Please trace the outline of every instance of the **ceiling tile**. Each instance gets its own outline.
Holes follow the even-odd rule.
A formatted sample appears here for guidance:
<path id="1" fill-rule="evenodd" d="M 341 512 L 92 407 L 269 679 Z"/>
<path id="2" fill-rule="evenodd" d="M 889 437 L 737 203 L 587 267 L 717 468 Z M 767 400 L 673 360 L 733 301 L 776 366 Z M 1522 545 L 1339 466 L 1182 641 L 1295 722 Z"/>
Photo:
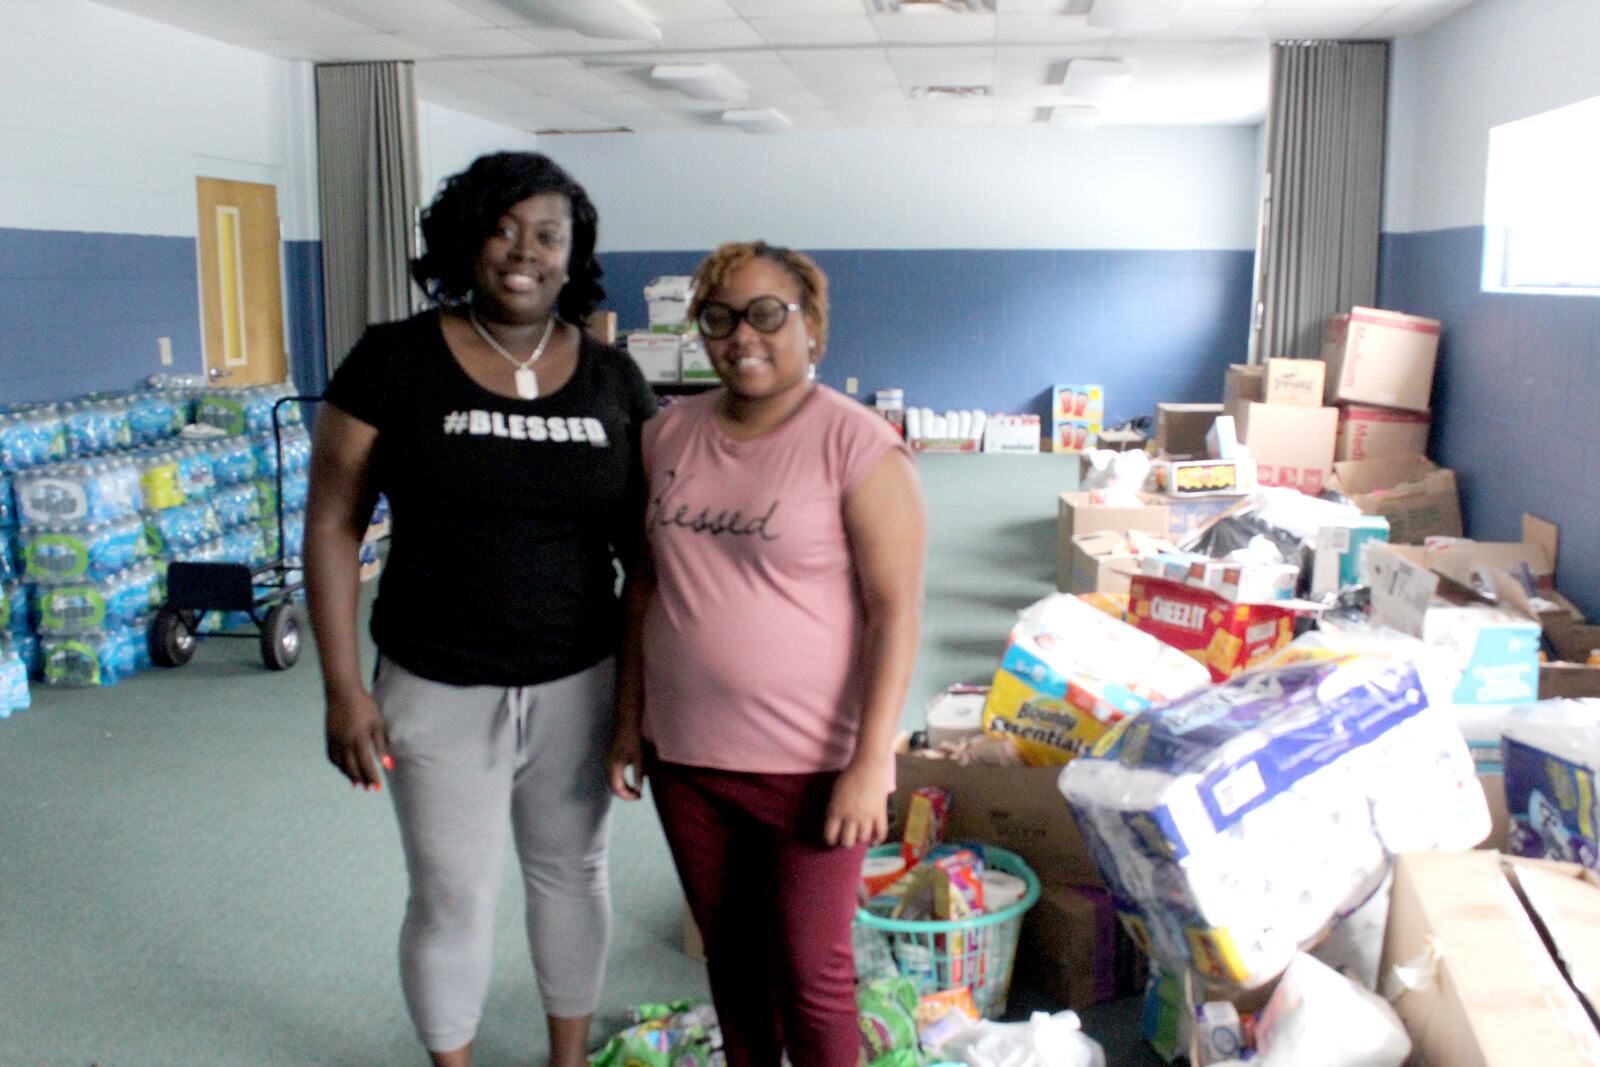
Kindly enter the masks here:
<path id="1" fill-rule="evenodd" d="M 685 22 L 663 22 L 661 26 L 663 37 L 658 46 L 664 50 L 691 49 L 754 48 L 764 44 L 760 35 L 746 22 L 741 19 Z"/>
<path id="2" fill-rule="evenodd" d="M 931 85 L 990 84 L 994 76 L 994 62 L 993 49 L 977 48 L 968 49 L 947 48 L 937 49 L 898 50 L 889 52 L 889 61 L 903 85 Z"/>
<path id="3" fill-rule="evenodd" d="M 1012 15 L 1003 13 L 998 17 L 997 40 L 1008 43 L 1029 44 L 1048 42 L 1072 43 L 1102 40 L 1111 36 L 1111 31 L 1088 26 L 1084 16 L 1041 15 L 1029 14 Z"/>
<path id="4" fill-rule="evenodd" d="M 480 29 L 444 31 L 432 30 L 401 32 L 394 35 L 416 46 L 431 49 L 433 54 L 450 56 L 481 57 L 504 55 L 527 55 L 531 50 L 528 42 L 509 29 L 490 27 Z"/>
<path id="5" fill-rule="evenodd" d="M 739 13 L 725 0 L 634 0 L 635 5 L 657 21 L 728 19 L 739 18 Z"/>
<path id="6" fill-rule="evenodd" d="M 808 84 L 816 86 L 844 86 L 899 85 L 899 77 L 884 52 L 879 50 L 846 52 L 806 52 L 786 51 L 781 54 L 787 61 L 790 68 Z"/>
<path id="7" fill-rule="evenodd" d="M 435 0 L 313 0 L 320 6 L 355 20 L 376 31 L 385 32 L 479 29 L 494 25 L 491 21 L 452 3 Z"/>
<path id="8" fill-rule="evenodd" d="M 513 32 L 539 51 L 547 53 L 612 53 L 656 50 L 653 43 L 624 41 L 589 37 L 575 31 L 531 24 L 514 27 Z"/>
<path id="9" fill-rule="evenodd" d="M 958 14 L 941 11 L 933 13 L 875 17 L 871 21 L 876 28 L 880 39 L 887 44 L 946 44 L 991 42 L 995 39 L 996 17 L 990 14 Z"/>
<path id="10" fill-rule="evenodd" d="M 878 34 L 871 20 L 864 17 L 831 17 L 785 18 L 753 18 L 749 22 L 765 41 L 775 46 L 796 45 L 821 45 L 870 44 L 878 42 Z"/>
<path id="11" fill-rule="evenodd" d="M 833 109 L 833 113 L 840 126 L 844 128 L 887 128 L 911 126 L 915 125 L 916 121 L 908 105 L 898 107 L 843 107 Z"/>
<path id="12" fill-rule="evenodd" d="M 306 48 L 327 56 L 334 62 L 366 62 L 396 60 L 414 60 L 430 58 L 435 54 L 427 48 L 402 40 L 394 35 L 375 33 L 365 33 L 317 37 L 303 37 L 287 36 L 274 38 L 281 46 Z"/>
<path id="13" fill-rule="evenodd" d="M 546 58 L 527 58 L 485 61 L 481 68 L 504 83 L 535 94 L 585 96 L 619 91 L 612 82 L 571 59 L 550 57 Z"/>
<path id="14" fill-rule="evenodd" d="M 818 98 L 831 107 L 881 107 L 905 104 L 908 99 L 904 88 L 896 84 L 890 85 L 848 86 L 832 85 L 815 87 L 813 91 Z"/>
<path id="15" fill-rule="evenodd" d="M 728 0 L 738 13 L 749 18 L 794 16 L 796 9 L 796 0 Z M 812 16 L 861 15 L 866 9 L 867 0 L 805 0 L 805 14 Z"/>
<path id="16" fill-rule="evenodd" d="M 1292 39 L 1346 39 L 1354 37 L 1360 28 L 1371 23 L 1384 13 L 1387 8 L 1380 6 L 1361 5 L 1332 8 L 1325 6 L 1301 9 L 1268 9 L 1257 13 L 1246 21 L 1245 26 L 1271 40 Z"/>

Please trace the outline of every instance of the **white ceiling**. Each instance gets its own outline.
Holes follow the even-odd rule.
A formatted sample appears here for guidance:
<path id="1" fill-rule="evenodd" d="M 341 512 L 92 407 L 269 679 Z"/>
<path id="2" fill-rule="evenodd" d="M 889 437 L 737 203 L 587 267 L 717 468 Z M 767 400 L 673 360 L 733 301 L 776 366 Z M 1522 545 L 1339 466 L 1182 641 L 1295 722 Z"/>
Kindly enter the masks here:
<path id="1" fill-rule="evenodd" d="M 776 107 L 799 129 L 1031 125 L 1048 122 L 1052 105 L 1086 103 L 1063 95 L 1060 82 L 1067 60 L 1116 57 L 1133 65 L 1133 84 L 1122 96 L 1096 103 L 1103 125 L 1249 124 L 1261 121 L 1267 92 L 1269 41 L 1288 39 L 1381 39 L 1421 32 L 1476 0 L 1185 0 L 1172 26 L 1158 31 L 1114 31 L 1088 26 L 1090 0 L 995 0 L 995 11 L 962 14 L 943 10 L 881 15 L 872 0 L 626 0 L 661 29 L 660 41 L 604 40 L 554 26 L 515 0 L 96 0 L 101 4 L 274 56 L 317 62 L 413 59 L 419 95 L 427 101 L 530 132 L 626 129 L 639 131 L 727 128 L 719 116 L 726 107 Z M 748 87 L 748 99 L 736 103 L 699 100 L 651 82 L 648 71 L 658 63 L 719 63 Z M 926 86 L 982 86 L 987 97 L 942 101 L 918 95 Z"/>

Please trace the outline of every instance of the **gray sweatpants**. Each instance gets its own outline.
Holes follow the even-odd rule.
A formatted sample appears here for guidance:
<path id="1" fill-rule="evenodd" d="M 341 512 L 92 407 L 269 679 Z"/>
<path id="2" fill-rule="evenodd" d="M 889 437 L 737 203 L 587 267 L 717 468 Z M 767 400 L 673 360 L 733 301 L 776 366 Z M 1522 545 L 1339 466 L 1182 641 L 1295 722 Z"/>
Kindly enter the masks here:
<path id="1" fill-rule="evenodd" d="M 545 1013 L 557 1016 L 584 1016 L 597 1007 L 610 931 L 610 903 L 607 866 L 609 797 L 603 766 L 612 730 L 615 663 L 609 659 L 586 671 L 541 685 L 509 688 L 452 686 L 423 679 L 384 659 L 373 689 L 384 718 L 394 769 L 388 775 L 410 878 L 410 894 L 399 941 L 402 987 L 417 1033 L 429 1051 L 453 1051 L 474 1039 L 491 973 L 495 909 L 509 828 L 515 841 L 525 888 L 527 933 Z"/>

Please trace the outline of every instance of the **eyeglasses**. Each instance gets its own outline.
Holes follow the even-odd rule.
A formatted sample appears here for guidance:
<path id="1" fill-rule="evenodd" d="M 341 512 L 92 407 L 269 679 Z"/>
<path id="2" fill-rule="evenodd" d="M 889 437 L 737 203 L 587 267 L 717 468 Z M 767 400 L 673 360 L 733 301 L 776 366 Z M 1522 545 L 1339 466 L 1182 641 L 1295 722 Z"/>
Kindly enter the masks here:
<path id="1" fill-rule="evenodd" d="M 697 317 L 698 328 L 703 336 L 715 340 L 727 338 L 736 330 L 740 321 L 746 321 L 757 331 L 766 334 L 774 333 L 784 325 L 790 313 L 802 310 L 799 303 L 787 303 L 775 296 L 766 295 L 755 298 L 741 311 L 719 301 L 709 301 L 703 305 Z"/>

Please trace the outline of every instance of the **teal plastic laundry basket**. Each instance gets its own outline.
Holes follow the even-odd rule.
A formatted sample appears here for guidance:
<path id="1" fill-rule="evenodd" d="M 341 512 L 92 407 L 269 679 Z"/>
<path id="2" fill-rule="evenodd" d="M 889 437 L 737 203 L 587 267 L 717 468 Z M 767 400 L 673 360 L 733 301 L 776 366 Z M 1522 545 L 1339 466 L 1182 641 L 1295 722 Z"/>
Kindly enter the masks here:
<path id="1" fill-rule="evenodd" d="M 985 1018 L 1000 1018 L 1005 1011 L 1023 917 L 1039 898 L 1041 885 L 1032 869 L 1015 853 L 993 846 L 981 847 L 987 867 L 1022 878 L 1026 887 L 1022 899 L 1001 909 L 965 919 L 945 921 L 901 920 L 882 917 L 858 908 L 856 923 L 887 938 L 900 973 L 914 980 L 921 994 L 969 986 L 978 1009 Z M 896 856 L 899 845 L 883 845 L 869 851 L 870 856 Z"/>

